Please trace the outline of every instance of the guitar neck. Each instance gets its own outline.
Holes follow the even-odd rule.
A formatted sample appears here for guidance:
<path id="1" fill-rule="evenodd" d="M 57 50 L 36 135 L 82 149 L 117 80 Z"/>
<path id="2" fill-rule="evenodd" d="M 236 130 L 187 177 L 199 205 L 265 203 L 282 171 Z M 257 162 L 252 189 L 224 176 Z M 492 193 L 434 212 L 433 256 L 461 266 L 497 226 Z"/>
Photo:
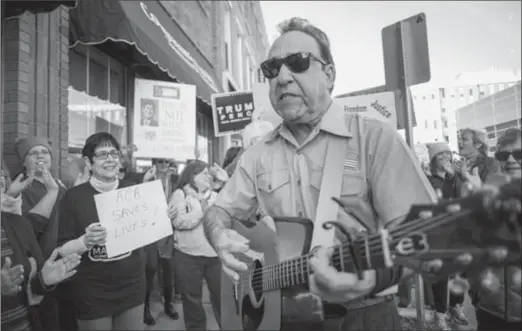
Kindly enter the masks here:
<path id="1" fill-rule="evenodd" d="M 440 226 L 444 225 L 470 215 L 472 210 L 466 209 L 456 213 L 447 213 L 420 221 L 404 223 L 389 231 L 383 230 L 377 234 L 357 237 L 351 244 L 347 242 L 334 246 L 331 261 L 332 265 L 340 272 L 354 272 L 389 267 L 393 264 L 391 256 L 411 256 L 429 249 L 426 234 Z M 293 287 L 299 285 L 308 285 L 311 272 L 308 261 L 314 253 L 310 253 L 305 255 L 284 261 L 277 264 L 267 266 L 255 271 L 263 280 L 263 290 L 268 291 Z"/>

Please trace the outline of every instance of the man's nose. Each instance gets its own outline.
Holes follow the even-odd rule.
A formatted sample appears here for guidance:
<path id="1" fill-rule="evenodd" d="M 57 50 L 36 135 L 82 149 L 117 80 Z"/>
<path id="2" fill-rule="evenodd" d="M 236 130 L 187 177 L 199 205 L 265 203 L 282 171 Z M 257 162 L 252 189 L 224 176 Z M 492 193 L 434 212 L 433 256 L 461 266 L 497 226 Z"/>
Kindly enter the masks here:
<path id="1" fill-rule="evenodd" d="M 507 159 L 506 161 L 509 163 L 515 163 L 516 161 L 516 160 L 513 155 L 514 154 L 510 154 Z"/>
<path id="2" fill-rule="evenodd" d="M 279 74 L 277 78 L 278 82 L 278 84 L 282 85 L 286 85 L 290 83 L 294 80 L 294 78 L 291 72 L 286 66 L 287 65 L 283 64 L 280 69 Z"/>

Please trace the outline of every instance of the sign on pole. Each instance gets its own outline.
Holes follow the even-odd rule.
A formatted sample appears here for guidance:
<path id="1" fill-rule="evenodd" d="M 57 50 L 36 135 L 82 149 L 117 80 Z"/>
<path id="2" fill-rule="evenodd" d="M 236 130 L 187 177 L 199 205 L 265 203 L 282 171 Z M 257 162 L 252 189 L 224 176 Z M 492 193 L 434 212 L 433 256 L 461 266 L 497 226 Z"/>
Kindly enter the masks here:
<path id="1" fill-rule="evenodd" d="M 394 92 L 383 92 L 377 93 L 363 95 L 334 98 L 334 102 L 341 106 L 344 109 L 345 113 L 357 113 L 363 116 L 380 120 L 390 125 L 395 129 L 397 126 L 397 122 L 395 104 L 395 96 Z"/>
<path id="2" fill-rule="evenodd" d="M 386 84 L 388 90 L 399 90 L 401 94 L 403 102 L 402 109 L 406 125 L 405 129 L 406 141 L 413 150 L 413 115 L 411 98 L 409 86 L 420 84 L 427 82 L 431 79 L 430 63 L 427 34 L 426 14 L 421 13 L 383 28 L 382 33 L 382 37 L 385 71 Z M 425 324 L 424 295 L 423 289 L 424 287 L 422 276 L 419 274 L 415 276 L 417 320 L 419 328 L 424 328 Z"/>
<path id="3" fill-rule="evenodd" d="M 403 102 L 402 106 L 398 111 L 398 118 L 404 116 L 406 140 L 411 147 L 413 143 L 412 128 L 413 124 L 412 103 L 409 86 L 420 84 L 427 82 L 431 79 L 431 75 L 427 34 L 426 15 L 421 13 L 388 26 L 382 29 L 382 40 L 385 70 L 386 86 L 388 90 L 398 90 Z"/>
<path id="4" fill-rule="evenodd" d="M 387 90 L 393 90 L 403 88 L 403 76 L 409 86 L 417 85 L 427 82 L 431 79 L 429 52 L 427 34 L 426 16 L 423 12 L 414 16 L 388 26 L 382 29 L 382 40 L 384 60 L 386 84 Z"/>
<path id="5" fill-rule="evenodd" d="M 215 94 L 212 95 L 212 105 L 214 129 L 216 137 L 230 135 L 241 131 L 247 125 L 251 122 L 254 109 L 254 104 L 253 93 L 249 91 L 243 92 L 230 92 Z"/>
<path id="6" fill-rule="evenodd" d="M 194 159 L 194 153 L 196 146 L 196 89 L 195 85 L 179 84 L 170 82 L 141 79 L 135 79 L 135 86 L 133 128 L 133 143 L 137 146 L 137 150 L 134 154 L 135 157 L 146 158 L 163 158 L 183 160 Z"/>

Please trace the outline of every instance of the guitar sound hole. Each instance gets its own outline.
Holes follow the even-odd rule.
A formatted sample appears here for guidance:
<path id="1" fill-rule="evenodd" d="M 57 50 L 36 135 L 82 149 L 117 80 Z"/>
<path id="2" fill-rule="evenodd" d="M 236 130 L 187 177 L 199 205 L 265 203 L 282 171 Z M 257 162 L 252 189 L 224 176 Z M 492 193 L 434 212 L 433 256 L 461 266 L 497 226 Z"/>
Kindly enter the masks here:
<path id="1" fill-rule="evenodd" d="M 256 301 L 257 302 L 258 302 L 262 299 L 263 291 L 263 282 L 262 265 L 260 261 L 259 260 L 255 260 L 252 267 L 252 271 L 251 285 Z"/>

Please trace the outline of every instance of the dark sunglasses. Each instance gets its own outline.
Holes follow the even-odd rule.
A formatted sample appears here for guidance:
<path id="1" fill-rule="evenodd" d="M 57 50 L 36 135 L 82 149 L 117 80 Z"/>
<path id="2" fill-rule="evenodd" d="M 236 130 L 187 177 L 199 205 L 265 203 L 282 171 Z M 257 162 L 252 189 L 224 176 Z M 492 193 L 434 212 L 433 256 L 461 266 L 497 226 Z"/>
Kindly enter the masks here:
<path id="1" fill-rule="evenodd" d="M 162 159 L 159 159 L 155 161 L 157 162 L 155 163 L 160 164 L 168 164 L 170 161 Z"/>
<path id="2" fill-rule="evenodd" d="M 264 61 L 260 66 L 264 76 L 268 79 L 272 79 L 277 77 L 283 64 L 293 73 L 302 73 L 308 70 L 310 66 L 311 60 L 315 60 L 323 65 L 327 64 L 310 53 L 294 53 L 282 58 L 275 58 Z"/>
<path id="3" fill-rule="evenodd" d="M 509 157 L 511 154 L 515 160 L 520 161 L 522 158 L 522 150 L 518 149 L 519 150 L 507 151 L 499 151 L 495 153 L 495 158 L 499 161 L 506 161 Z"/>

